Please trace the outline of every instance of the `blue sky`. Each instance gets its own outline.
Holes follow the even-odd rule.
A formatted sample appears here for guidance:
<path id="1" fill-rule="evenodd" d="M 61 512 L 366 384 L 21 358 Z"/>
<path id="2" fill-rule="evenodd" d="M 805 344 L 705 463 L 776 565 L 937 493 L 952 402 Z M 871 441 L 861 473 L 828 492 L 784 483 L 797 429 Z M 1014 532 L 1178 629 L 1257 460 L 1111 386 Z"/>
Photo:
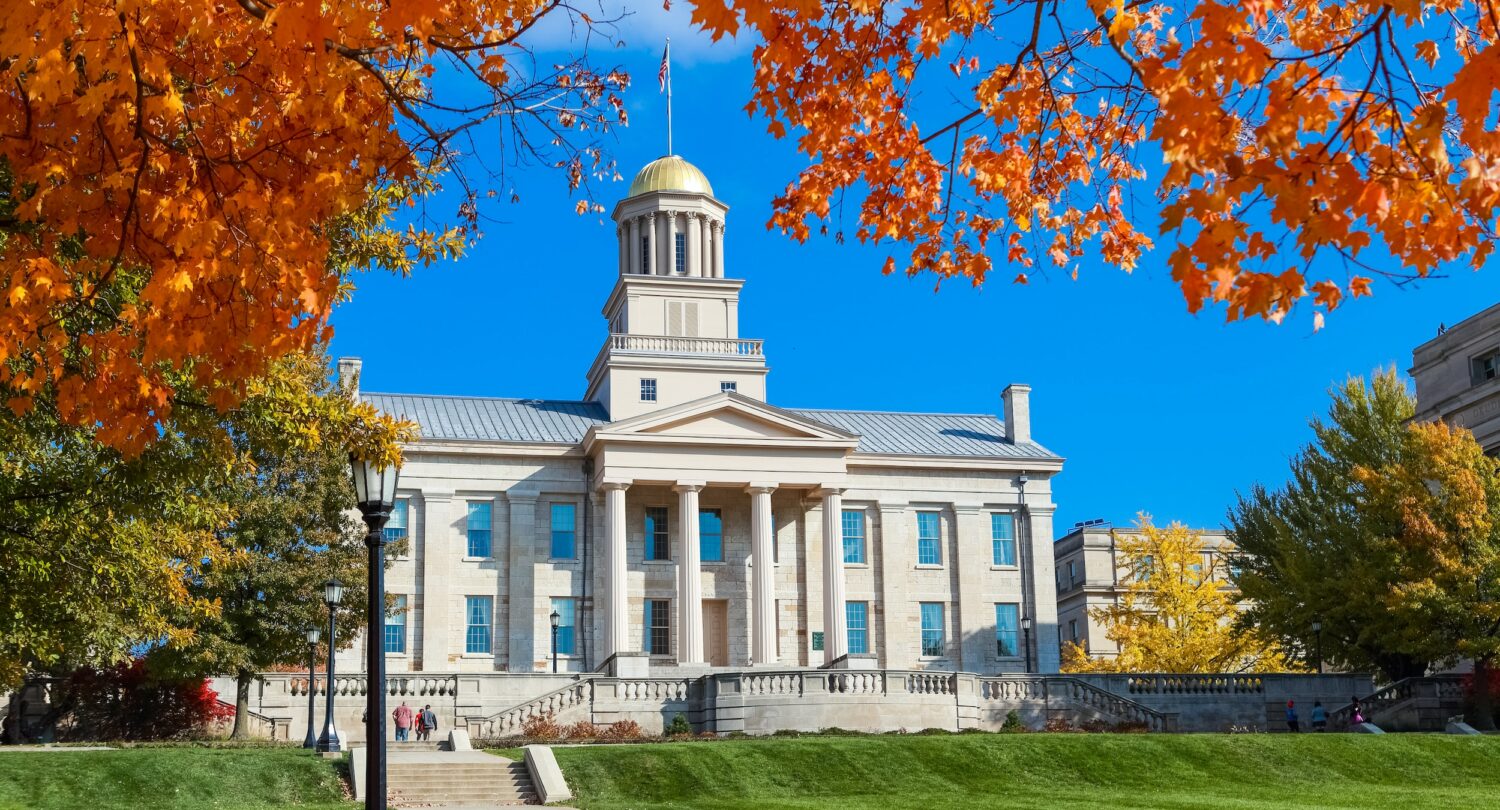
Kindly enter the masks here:
<path id="1" fill-rule="evenodd" d="M 1496 301 L 1500 276 L 1465 271 L 1401 289 L 1378 280 L 1375 297 L 1341 307 L 1315 335 L 1309 311 L 1298 312 L 1280 327 L 1255 321 L 1227 325 L 1220 310 L 1189 316 L 1158 248 L 1131 276 L 1102 265 L 1084 265 L 1075 281 L 1058 272 L 1016 287 L 1002 271 L 983 290 L 950 282 L 934 293 L 934 278 L 880 275 L 885 250 L 819 238 L 801 246 L 765 228 L 771 202 L 801 165 L 791 143 L 774 140 L 743 112 L 753 78 L 747 42 L 711 44 L 689 30 L 683 3 L 668 14 L 654 4 L 620 26 L 627 45 L 614 53 L 636 82 L 626 95 L 632 124 L 613 143 L 625 181 L 597 189 L 606 210 L 621 196 L 635 170 L 665 151 L 663 102 L 654 80 L 664 35 L 673 37 L 675 151 L 704 170 L 719 198 L 730 206 L 726 238 L 727 275 L 744 279 L 740 334 L 766 340 L 772 405 L 998 414 L 1001 390 L 1011 381 L 1031 384 L 1034 437 L 1068 461 L 1054 483 L 1058 534 L 1077 521 L 1099 518 L 1128 523 L 1140 511 L 1201 526 L 1220 525 L 1238 490 L 1285 481 L 1288 458 L 1310 438 L 1307 420 L 1325 412 L 1329 385 L 1380 366 L 1410 367 L 1412 347 Z M 522 204 L 495 204 L 485 212 L 498 219 L 464 259 L 423 270 L 407 280 L 373 274 L 359 277 L 355 299 L 335 312 L 333 353 L 363 357 L 365 389 L 390 392 L 581 399 L 586 371 L 607 333 L 600 310 L 617 273 L 613 224 L 604 216 L 578 217 L 559 176 L 534 168 L 515 178 Z"/>

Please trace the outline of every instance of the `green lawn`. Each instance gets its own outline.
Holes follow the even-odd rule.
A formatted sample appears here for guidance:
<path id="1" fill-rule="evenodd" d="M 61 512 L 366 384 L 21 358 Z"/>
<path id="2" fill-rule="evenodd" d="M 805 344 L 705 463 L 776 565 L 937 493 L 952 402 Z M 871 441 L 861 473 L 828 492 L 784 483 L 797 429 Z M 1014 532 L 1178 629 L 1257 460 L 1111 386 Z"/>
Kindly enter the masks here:
<path id="1" fill-rule="evenodd" d="M 296 748 L 213 749 L 194 747 L 160 747 L 101 751 L 59 752 L 0 751 L 0 810 L 140 810 L 257 810 L 288 807 L 309 810 L 351 810 L 360 806 L 347 800 L 335 764 Z"/>
<path id="2" fill-rule="evenodd" d="M 1468 738 L 1440 735 L 1166 735 L 1026 734 L 913 737 L 829 737 L 558 748 L 554 751 L 576 797 L 573 804 L 586 810 L 670 808 L 920 808 L 1259 808 L 1442 808 L 1492 806 L 1500 800 L 1500 738 Z"/>

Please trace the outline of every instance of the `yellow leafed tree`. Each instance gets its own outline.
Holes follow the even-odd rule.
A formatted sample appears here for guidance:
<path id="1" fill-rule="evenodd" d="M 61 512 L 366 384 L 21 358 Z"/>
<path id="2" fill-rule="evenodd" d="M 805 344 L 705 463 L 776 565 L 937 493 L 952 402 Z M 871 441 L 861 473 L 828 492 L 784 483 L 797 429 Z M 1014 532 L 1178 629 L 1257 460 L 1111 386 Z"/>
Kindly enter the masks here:
<path id="1" fill-rule="evenodd" d="M 1223 588 L 1222 554 L 1209 555 L 1201 534 L 1176 521 L 1159 529 L 1144 512 L 1138 520 L 1136 533 L 1120 535 L 1116 546 L 1122 557 L 1122 591 L 1116 605 L 1092 610 L 1092 617 L 1106 627 L 1106 636 L 1120 648 L 1116 658 L 1090 657 L 1080 644 L 1070 643 L 1063 648 L 1063 670 L 1069 672 L 1159 672 L 1186 673 L 1287 671 L 1293 667 L 1274 641 L 1258 631 L 1237 629 L 1234 620 L 1238 614 L 1231 592 Z"/>

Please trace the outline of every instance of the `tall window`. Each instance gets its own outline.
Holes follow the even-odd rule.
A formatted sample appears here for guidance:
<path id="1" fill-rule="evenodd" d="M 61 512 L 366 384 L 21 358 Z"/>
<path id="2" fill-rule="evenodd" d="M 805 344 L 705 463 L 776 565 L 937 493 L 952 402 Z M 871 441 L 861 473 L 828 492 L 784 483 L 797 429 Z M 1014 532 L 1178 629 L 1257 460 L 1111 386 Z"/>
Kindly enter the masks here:
<path id="1" fill-rule="evenodd" d="M 716 509 L 700 510 L 700 558 L 705 561 L 723 561 L 724 557 L 723 553 L 722 518 L 720 510 Z"/>
<path id="2" fill-rule="evenodd" d="M 674 252 L 675 258 L 675 272 L 679 275 L 684 275 L 686 272 L 686 235 L 682 233 L 676 233 L 675 238 Z"/>
<path id="3" fill-rule="evenodd" d="M 407 595 L 397 595 L 394 601 L 394 606 L 385 618 L 383 643 L 384 653 L 404 654 L 406 650 L 406 619 Z"/>
<path id="4" fill-rule="evenodd" d="M 842 518 L 843 561 L 847 564 L 862 564 L 866 563 L 865 546 L 865 515 L 863 510 L 843 510 Z"/>
<path id="5" fill-rule="evenodd" d="M 940 530 L 939 514 L 935 512 L 917 512 L 918 526 L 918 563 L 925 565 L 936 565 L 941 563 L 940 544 L 939 534 Z"/>
<path id="6" fill-rule="evenodd" d="M 386 542 L 391 543 L 406 539 L 409 526 L 409 499 L 398 499 L 395 503 L 389 519 L 383 529 L 383 535 Z"/>
<path id="7" fill-rule="evenodd" d="M 576 505 L 569 503 L 553 503 L 551 507 L 551 545 L 550 556 L 554 559 L 573 559 L 576 555 Z"/>
<path id="8" fill-rule="evenodd" d="M 648 599 L 645 603 L 645 633 L 649 655 L 669 655 L 669 601 L 662 599 Z"/>
<path id="9" fill-rule="evenodd" d="M 1068 572 L 1068 584 L 1070 588 L 1074 586 L 1078 583 L 1076 561 L 1069 561 L 1067 566 Z"/>
<path id="10" fill-rule="evenodd" d="M 1014 521 L 1014 515 L 1007 513 L 992 513 L 991 518 L 992 529 L 993 565 L 1000 566 L 1016 566 L 1016 545 Z"/>
<path id="11" fill-rule="evenodd" d="M 995 604 L 997 654 L 1002 657 L 1011 657 L 1019 655 L 1019 605 L 1013 604 Z"/>
<path id="12" fill-rule="evenodd" d="M 469 502 L 467 505 L 468 511 L 466 527 L 467 539 L 467 557 L 490 557 L 492 553 L 491 537 L 492 505 L 488 502 Z"/>
<path id="13" fill-rule="evenodd" d="M 646 507 L 645 512 L 645 560 L 670 560 L 670 540 L 667 509 L 663 507 Z"/>
<path id="14" fill-rule="evenodd" d="M 927 657 L 939 657 L 943 655 L 945 644 L 944 615 L 944 603 L 930 602 L 924 602 L 920 604 L 921 628 L 921 655 Z"/>
<path id="15" fill-rule="evenodd" d="M 485 654 L 491 652 L 491 626 L 493 611 L 493 596 L 467 596 L 466 601 L 466 617 L 465 652 L 472 654 Z"/>
<path id="16" fill-rule="evenodd" d="M 1078 633 L 1077 620 L 1072 618 L 1069 622 L 1069 628 L 1070 640 L 1076 643 L 1079 638 Z"/>
<path id="17" fill-rule="evenodd" d="M 642 378 L 640 385 L 640 397 L 642 402 L 653 402 L 657 401 L 657 380 L 653 378 Z"/>
<path id="18" fill-rule="evenodd" d="M 556 650 L 559 655 L 572 655 L 576 653 L 576 600 L 572 598 L 553 598 L 551 601 L 552 611 L 560 615 L 556 633 Z"/>
<path id="19" fill-rule="evenodd" d="M 650 241 L 649 237 L 644 235 L 640 237 L 640 273 L 647 274 L 651 273 L 650 252 Z"/>
<path id="20" fill-rule="evenodd" d="M 721 392 L 737 392 L 737 382 L 733 381 L 721 381 L 720 385 L 721 387 Z"/>
<path id="21" fill-rule="evenodd" d="M 1477 385 L 1500 376 L 1500 352 L 1493 352 L 1474 358 L 1471 362 L 1473 384 Z"/>
<path id="22" fill-rule="evenodd" d="M 848 654 L 865 654 L 869 653 L 868 636 L 868 603 L 861 601 L 846 602 L 847 643 Z"/>

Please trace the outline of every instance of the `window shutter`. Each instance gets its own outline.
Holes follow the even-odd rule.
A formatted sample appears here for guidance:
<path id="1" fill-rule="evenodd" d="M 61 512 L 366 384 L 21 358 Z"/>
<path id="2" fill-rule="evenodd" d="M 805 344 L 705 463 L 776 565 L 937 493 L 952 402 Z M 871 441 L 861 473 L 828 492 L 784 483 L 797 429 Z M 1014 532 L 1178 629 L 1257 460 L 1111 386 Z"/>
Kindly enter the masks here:
<path id="1" fill-rule="evenodd" d="M 697 337 L 699 333 L 698 328 L 698 314 L 699 304 L 695 302 L 682 304 L 683 312 L 684 330 L 682 334 L 688 337 Z"/>
<path id="2" fill-rule="evenodd" d="M 683 306 L 682 302 L 670 301 L 667 304 L 667 334 L 670 336 L 681 336 L 683 333 Z"/>

